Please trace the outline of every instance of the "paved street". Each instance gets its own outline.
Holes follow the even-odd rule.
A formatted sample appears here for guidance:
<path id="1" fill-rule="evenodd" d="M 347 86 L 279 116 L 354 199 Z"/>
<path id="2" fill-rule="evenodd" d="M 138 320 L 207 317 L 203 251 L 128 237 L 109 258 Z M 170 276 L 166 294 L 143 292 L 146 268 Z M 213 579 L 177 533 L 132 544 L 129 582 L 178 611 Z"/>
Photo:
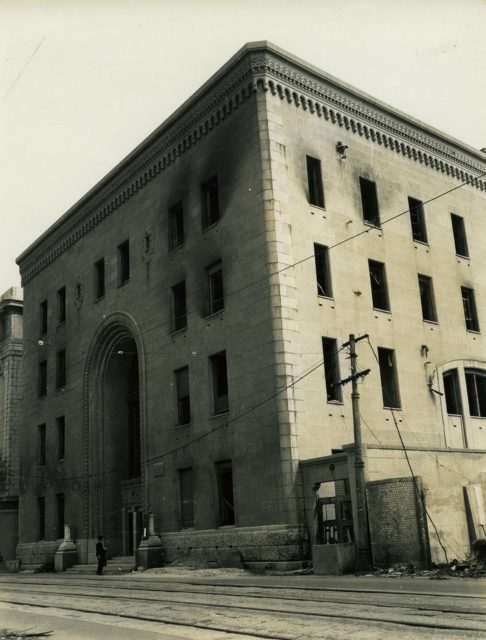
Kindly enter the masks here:
<path id="1" fill-rule="evenodd" d="M 99 577 L 93 576 L 49 574 L 0 574 L 0 629 L 52 631 L 50 637 L 56 640 L 117 639 L 178 640 L 247 640 L 254 638 L 289 640 L 358 638 L 378 640 L 396 638 L 411 640 L 434 637 L 438 639 L 484 638 L 486 633 L 486 579 L 462 579 L 432 580 L 426 577 L 342 577 L 294 576 L 210 575 L 187 571 L 180 574 L 149 573 Z"/>

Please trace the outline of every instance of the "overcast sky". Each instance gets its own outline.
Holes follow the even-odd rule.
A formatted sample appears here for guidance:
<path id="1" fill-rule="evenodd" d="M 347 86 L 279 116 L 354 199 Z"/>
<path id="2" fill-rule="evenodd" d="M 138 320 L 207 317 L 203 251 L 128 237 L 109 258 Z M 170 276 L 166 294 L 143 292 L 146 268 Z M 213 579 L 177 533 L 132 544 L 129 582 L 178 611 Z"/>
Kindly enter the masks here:
<path id="1" fill-rule="evenodd" d="M 35 0 L 0 0 L 0 217 L 0 293 L 20 282 L 15 258 L 231 57 L 247 41 L 268 40 L 347 82 L 473 146 L 486 148 L 486 122 L 484 104 L 486 93 L 486 0 L 137 0 Z"/>

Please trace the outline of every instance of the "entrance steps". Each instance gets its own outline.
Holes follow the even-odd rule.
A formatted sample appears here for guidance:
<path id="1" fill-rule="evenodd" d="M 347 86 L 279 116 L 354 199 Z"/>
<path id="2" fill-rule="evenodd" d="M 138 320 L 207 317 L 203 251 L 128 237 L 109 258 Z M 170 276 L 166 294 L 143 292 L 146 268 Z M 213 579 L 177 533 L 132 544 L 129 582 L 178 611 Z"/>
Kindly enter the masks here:
<path id="1" fill-rule="evenodd" d="M 117 575 L 129 573 L 137 569 L 134 556 L 117 556 L 119 557 L 114 557 L 108 560 L 107 565 L 103 570 L 104 575 Z M 64 572 L 67 574 L 84 574 L 82 575 L 96 574 L 97 568 L 97 563 L 92 564 L 82 564 L 75 565 Z"/>

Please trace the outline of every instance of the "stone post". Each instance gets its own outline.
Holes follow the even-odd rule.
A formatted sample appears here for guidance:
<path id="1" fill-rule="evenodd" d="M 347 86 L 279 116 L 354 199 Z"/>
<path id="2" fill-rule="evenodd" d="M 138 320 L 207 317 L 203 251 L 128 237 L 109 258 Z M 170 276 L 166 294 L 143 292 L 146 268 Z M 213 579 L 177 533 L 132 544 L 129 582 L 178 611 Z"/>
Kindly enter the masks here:
<path id="1" fill-rule="evenodd" d="M 64 538 L 55 554 L 54 560 L 55 570 L 57 572 L 62 572 L 78 563 L 78 551 L 75 543 L 71 539 L 71 532 L 69 524 L 64 524 Z"/>
<path id="2" fill-rule="evenodd" d="M 137 565 L 145 569 L 163 566 L 163 549 L 161 539 L 156 535 L 155 531 L 154 514 L 149 510 L 148 519 L 148 535 L 142 539 L 136 553 Z"/>

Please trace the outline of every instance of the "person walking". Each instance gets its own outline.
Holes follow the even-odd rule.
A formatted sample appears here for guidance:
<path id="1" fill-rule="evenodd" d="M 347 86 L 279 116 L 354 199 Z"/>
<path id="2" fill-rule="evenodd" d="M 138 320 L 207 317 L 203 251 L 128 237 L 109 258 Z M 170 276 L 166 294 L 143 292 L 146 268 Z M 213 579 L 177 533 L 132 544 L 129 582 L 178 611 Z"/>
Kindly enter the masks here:
<path id="1" fill-rule="evenodd" d="M 105 545 L 103 540 L 103 536 L 98 536 L 98 541 L 96 545 L 97 568 L 97 575 L 103 575 L 103 569 L 106 565 L 106 561 L 107 549 Z"/>

